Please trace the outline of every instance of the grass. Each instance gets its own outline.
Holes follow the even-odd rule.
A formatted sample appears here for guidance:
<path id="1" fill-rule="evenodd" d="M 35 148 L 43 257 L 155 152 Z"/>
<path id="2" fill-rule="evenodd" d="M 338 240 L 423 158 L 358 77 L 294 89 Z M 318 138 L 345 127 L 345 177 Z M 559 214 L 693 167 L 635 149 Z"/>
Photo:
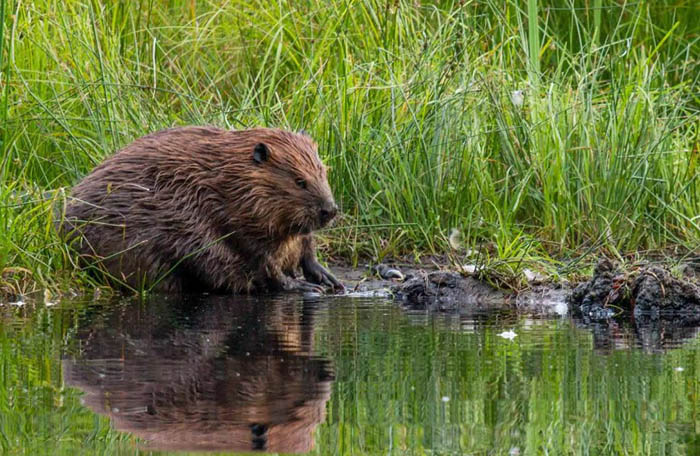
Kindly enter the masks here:
<path id="1" fill-rule="evenodd" d="M 331 168 L 330 181 L 344 214 L 339 224 L 323 233 L 325 253 L 356 262 L 361 258 L 381 259 L 387 255 L 445 253 L 452 228 L 461 231 L 462 249 L 452 253 L 461 261 L 478 261 L 517 272 L 525 266 L 549 264 L 548 270 L 566 271 L 566 265 L 602 252 L 620 259 L 662 253 L 679 259 L 700 250 L 700 70 L 700 7 L 692 0 L 644 0 L 633 2 L 508 0 L 415 2 L 358 0 L 244 1 L 149 1 L 0 0 L 0 68 L 2 80 L 0 104 L 0 269 L 4 291 L 18 293 L 69 283 L 80 287 L 88 282 L 52 229 L 51 215 L 67 190 L 102 159 L 143 134 L 178 124 L 213 124 L 234 129 L 262 125 L 307 129 L 318 141 L 324 159 Z M 512 93 L 522 91 L 522 104 Z"/>

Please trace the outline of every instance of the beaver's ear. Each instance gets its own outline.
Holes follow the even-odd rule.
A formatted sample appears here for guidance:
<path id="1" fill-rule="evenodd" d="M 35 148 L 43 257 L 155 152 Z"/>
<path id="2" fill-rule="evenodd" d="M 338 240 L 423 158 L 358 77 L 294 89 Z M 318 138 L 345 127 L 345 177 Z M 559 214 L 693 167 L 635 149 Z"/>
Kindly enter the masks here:
<path id="1" fill-rule="evenodd" d="M 256 163 L 260 164 L 267 160 L 269 156 L 269 150 L 267 146 L 263 143 L 258 143 L 254 148 L 253 154 L 253 158 Z"/>

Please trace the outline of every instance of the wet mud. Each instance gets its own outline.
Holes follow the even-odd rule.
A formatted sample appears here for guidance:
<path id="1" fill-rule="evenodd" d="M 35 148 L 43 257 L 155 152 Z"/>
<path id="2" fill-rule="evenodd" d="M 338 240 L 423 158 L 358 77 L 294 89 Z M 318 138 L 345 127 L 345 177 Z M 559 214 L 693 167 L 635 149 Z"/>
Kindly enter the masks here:
<path id="1" fill-rule="evenodd" d="M 691 324 L 700 322 L 700 276 L 691 264 L 682 278 L 674 277 L 668 270 L 658 266 L 648 266 L 629 272 L 623 272 L 606 258 L 597 264 L 591 279 L 574 287 L 566 282 L 558 284 L 550 283 L 537 284 L 524 291 L 516 293 L 503 291 L 475 278 L 451 271 L 428 267 L 422 268 L 407 266 L 380 264 L 367 269 L 333 268 L 346 284 L 350 295 L 371 296 L 383 294 L 397 300 L 406 308 L 446 312 L 462 312 L 476 310 L 508 308 L 544 315 L 563 315 L 568 312 L 587 321 L 601 321 L 617 317 L 645 320 L 673 320 Z"/>
<path id="2" fill-rule="evenodd" d="M 566 313 L 565 296 L 571 290 L 565 286 L 557 285 L 545 286 L 539 285 L 521 293 L 510 293 L 496 288 L 472 276 L 466 276 L 456 272 L 428 266 L 421 267 L 380 264 L 372 267 L 361 268 L 336 267 L 332 269 L 347 286 L 347 293 L 351 296 L 386 296 L 394 299 L 407 309 L 433 311 L 451 313 L 466 313 L 490 310 L 507 309 L 518 309 L 544 315 Z"/>
<path id="3" fill-rule="evenodd" d="M 567 300 L 574 314 L 591 321 L 599 321 L 619 316 L 631 316 L 635 319 L 664 320 L 672 320 L 684 323 L 700 323 L 700 289 L 694 273 L 689 273 L 681 277 L 675 277 L 667 270 L 658 266 L 647 266 L 631 272 L 623 272 L 610 261 L 604 258 L 598 263 L 590 280 L 577 286 L 570 295 Z"/>
<path id="4" fill-rule="evenodd" d="M 393 285 L 391 289 L 393 296 L 408 307 L 442 311 L 453 311 L 462 309 L 466 307 L 475 309 L 487 307 L 491 308 L 506 305 L 505 293 L 471 277 L 464 277 L 457 273 L 449 271 L 418 271 L 408 275 L 404 281 Z"/>

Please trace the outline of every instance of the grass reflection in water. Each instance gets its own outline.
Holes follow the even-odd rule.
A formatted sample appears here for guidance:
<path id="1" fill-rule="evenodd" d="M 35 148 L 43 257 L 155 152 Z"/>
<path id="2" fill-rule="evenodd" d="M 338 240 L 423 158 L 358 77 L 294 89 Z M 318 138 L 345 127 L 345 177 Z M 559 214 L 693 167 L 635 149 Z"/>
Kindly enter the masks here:
<path id="1" fill-rule="evenodd" d="M 0 390 L 1 448 L 8 454 L 134 454 L 139 450 L 215 450 L 220 453 L 258 449 L 326 454 L 696 454 L 700 449 L 698 407 L 700 403 L 700 361 L 697 328 L 635 328 L 615 327 L 579 328 L 573 319 L 541 320 L 508 313 L 461 316 L 412 315 L 385 301 L 335 299 L 311 302 L 289 297 L 270 301 L 250 298 L 212 297 L 198 299 L 133 302 L 64 303 L 52 308 L 34 305 L 0 307 L 0 366 L 3 386 Z M 498 335 L 510 329 L 517 335 L 511 340 Z"/>

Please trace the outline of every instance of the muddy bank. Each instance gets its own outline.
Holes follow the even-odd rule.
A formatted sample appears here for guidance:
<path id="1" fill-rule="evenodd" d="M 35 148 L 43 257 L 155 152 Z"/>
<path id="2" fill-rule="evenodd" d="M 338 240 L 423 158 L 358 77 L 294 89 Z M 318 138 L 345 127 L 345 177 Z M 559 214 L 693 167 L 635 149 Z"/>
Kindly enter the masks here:
<path id="1" fill-rule="evenodd" d="M 347 286 L 347 293 L 351 296 L 386 296 L 397 300 L 407 307 L 415 309 L 422 309 L 448 312 L 453 311 L 484 308 L 498 308 L 506 305 L 506 293 L 471 277 L 464 277 L 455 272 L 438 270 L 427 267 L 422 268 L 381 264 L 376 266 L 356 269 L 342 267 L 333 269 Z"/>
<path id="2" fill-rule="evenodd" d="M 406 309 L 464 313 L 503 309 L 517 309 L 541 315 L 562 315 L 567 313 L 566 297 L 572 289 L 566 284 L 537 285 L 518 294 L 498 289 L 472 276 L 466 276 L 456 272 L 429 266 L 391 265 L 381 264 L 375 266 L 362 268 L 334 267 L 333 270 L 346 285 L 348 295 L 361 297 L 380 296 L 390 297 L 401 303 Z"/>
<path id="3" fill-rule="evenodd" d="M 407 308 L 446 312 L 458 312 L 505 308 L 511 308 L 544 315 L 563 315 L 570 311 L 573 315 L 592 321 L 599 321 L 617 317 L 644 319 L 665 319 L 680 320 L 688 324 L 700 322 L 700 277 L 693 265 L 689 266 L 683 278 L 674 277 L 668 270 L 657 266 L 649 266 L 629 272 L 623 272 L 607 260 L 601 260 L 596 267 L 592 278 L 574 287 L 566 282 L 558 284 L 550 283 L 532 284 L 528 290 L 517 293 L 503 291 L 473 277 L 438 268 L 380 264 L 372 267 L 354 269 L 345 267 L 333 268 L 348 287 L 348 294 L 360 296 L 371 296 L 384 295 L 394 298 Z"/>
<path id="4" fill-rule="evenodd" d="M 590 280 L 577 286 L 567 299 L 574 313 L 592 321 L 599 321 L 622 315 L 631 315 L 636 319 L 671 319 L 688 323 L 700 323 L 700 287 L 697 282 L 697 277 L 692 267 L 682 278 L 675 277 L 667 270 L 658 266 L 646 266 L 630 272 L 623 272 L 609 260 L 603 259 L 598 263 Z"/>

